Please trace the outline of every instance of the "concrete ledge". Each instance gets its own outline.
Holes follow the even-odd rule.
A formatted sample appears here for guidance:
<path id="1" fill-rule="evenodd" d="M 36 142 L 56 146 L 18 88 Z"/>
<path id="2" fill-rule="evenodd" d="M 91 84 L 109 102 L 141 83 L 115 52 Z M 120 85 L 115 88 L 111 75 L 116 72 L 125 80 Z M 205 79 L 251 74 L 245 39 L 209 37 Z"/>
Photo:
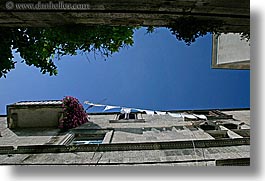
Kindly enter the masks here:
<path id="1" fill-rule="evenodd" d="M 129 119 L 127 120 L 109 120 L 109 123 L 143 123 L 146 121 L 143 119 L 135 119 L 131 120 L 133 119 Z"/>
<path id="2" fill-rule="evenodd" d="M 117 151 L 121 151 L 144 150 L 155 150 L 172 149 L 176 149 L 199 148 L 203 148 L 218 147 L 231 146 L 250 145 L 250 138 L 237 138 L 235 139 L 211 140 L 205 140 L 183 141 L 159 142 L 137 143 L 124 143 L 106 144 L 74 145 L 40 145 L 18 146 L 16 150 L 12 147 L 4 147 L 0 152 L 0 154 L 27 154 L 48 153 L 57 153 L 80 152 L 96 152 Z"/>

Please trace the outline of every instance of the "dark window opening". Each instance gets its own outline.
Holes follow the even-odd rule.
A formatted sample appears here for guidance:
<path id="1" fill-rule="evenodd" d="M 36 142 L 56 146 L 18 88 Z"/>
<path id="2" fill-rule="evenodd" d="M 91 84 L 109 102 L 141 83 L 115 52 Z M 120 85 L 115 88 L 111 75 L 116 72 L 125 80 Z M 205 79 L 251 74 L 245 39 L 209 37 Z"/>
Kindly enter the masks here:
<path id="1" fill-rule="evenodd" d="M 238 125 L 231 123 L 226 123 L 221 125 L 225 127 L 228 129 L 237 129 L 238 127 Z"/>
<path id="2" fill-rule="evenodd" d="M 124 119 L 125 119 L 125 114 L 120 114 L 118 117 L 119 120 Z"/>
<path id="3" fill-rule="evenodd" d="M 137 114 L 133 113 L 126 113 L 122 114 L 119 114 L 118 116 L 118 120 L 127 119 L 137 119 Z"/>
<path id="4" fill-rule="evenodd" d="M 203 124 L 199 126 L 201 129 L 206 130 L 217 130 L 218 129 L 217 126 L 213 125 L 205 124 Z"/>
<path id="5" fill-rule="evenodd" d="M 129 114 L 129 119 L 137 119 L 136 116 L 136 114 Z"/>
<path id="6" fill-rule="evenodd" d="M 221 139 L 230 138 L 228 134 L 227 135 L 227 130 L 218 130 L 214 131 L 207 131 L 208 135 L 209 134 L 216 139 Z"/>
<path id="7" fill-rule="evenodd" d="M 111 120 L 108 122 L 113 123 L 132 123 L 137 122 L 142 123 L 146 121 L 141 117 L 142 118 L 138 118 L 138 117 L 137 113 L 119 113 L 121 114 L 117 114 L 115 118 L 113 119 L 115 120 Z"/>

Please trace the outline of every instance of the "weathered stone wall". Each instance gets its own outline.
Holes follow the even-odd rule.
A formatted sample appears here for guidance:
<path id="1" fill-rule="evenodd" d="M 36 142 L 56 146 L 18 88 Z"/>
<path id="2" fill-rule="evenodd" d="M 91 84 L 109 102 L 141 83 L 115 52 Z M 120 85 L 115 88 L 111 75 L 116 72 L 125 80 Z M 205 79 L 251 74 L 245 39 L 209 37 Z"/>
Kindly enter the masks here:
<path id="1" fill-rule="evenodd" d="M 27 9 L 28 6 L 17 7 L 17 3 L 34 3 L 35 8 L 40 0 L 12 0 L 13 4 L 6 4 L 9 0 L 5 1 L 1 0 L 0 5 L 0 26 L 6 26 L 10 27 L 19 26 L 41 27 L 54 26 L 70 24 L 95 25 L 95 24 L 106 25 L 117 25 L 166 26 L 170 24 L 175 19 L 184 15 L 191 15 L 200 19 L 223 20 L 224 24 L 222 28 L 227 31 L 241 31 L 247 28 L 249 29 L 250 11 L 250 4 L 249 0 L 168 0 L 70 0 L 65 0 L 64 3 L 82 3 L 89 4 L 89 8 L 85 9 L 66 10 L 60 9 Z M 41 3 L 49 2 L 48 0 L 42 0 Z M 53 1 L 54 3 L 58 3 L 58 1 Z"/>
<path id="2" fill-rule="evenodd" d="M 59 120 L 62 115 L 63 110 L 61 106 L 32 106 L 28 107 L 22 106 L 9 106 L 8 109 L 8 116 L 7 120 L 9 129 L 10 128 L 57 128 L 59 124 Z"/>

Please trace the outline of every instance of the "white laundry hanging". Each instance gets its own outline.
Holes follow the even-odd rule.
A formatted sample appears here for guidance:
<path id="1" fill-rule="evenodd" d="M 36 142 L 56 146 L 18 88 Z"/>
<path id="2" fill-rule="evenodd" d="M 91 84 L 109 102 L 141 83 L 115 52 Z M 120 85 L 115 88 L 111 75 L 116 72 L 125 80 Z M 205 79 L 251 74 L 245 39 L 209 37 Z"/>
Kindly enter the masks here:
<path id="1" fill-rule="evenodd" d="M 166 115 L 166 112 L 158 111 L 154 111 L 159 115 Z"/>
<path id="2" fill-rule="evenodd" d="M 199 115 L 195 114 L 193 115 L 199 118 L 199 119 L 203 119 L 207 120 L 207 117 L 204 115 Z"/>
<path id="3" fill-rule="evenodd" d="M 182 117 L 180 113 L 167 113 L 171 116 L 177 118 L 181 118 Z"/>
<path id="4" fill-rule="evenodd" d="M 130 113 L 131 112 L 131 108 L 126 108 L 122 107 L 121 109 L 121 113 Z"/>
<path id="5" fill-rule="evenodd" d="M 148 110 L 142 110 L 145 111 L 147 115 L 154 115 L 156 113 L 154 111 Z"/>
<path id="6" fill-rule="evenodd" d="M 112 110 L 110 109 L 121 108 L 118 106 L 109 106 L 107 105 L 104 109 L 103 111 Z"/>
<path id="7" fill-rule="evenodd" d="M 197 117 L 193 115 L 189 114 L 183 114 L 181 115 L 185 118 L 192 119 L 197 119 Z"/>

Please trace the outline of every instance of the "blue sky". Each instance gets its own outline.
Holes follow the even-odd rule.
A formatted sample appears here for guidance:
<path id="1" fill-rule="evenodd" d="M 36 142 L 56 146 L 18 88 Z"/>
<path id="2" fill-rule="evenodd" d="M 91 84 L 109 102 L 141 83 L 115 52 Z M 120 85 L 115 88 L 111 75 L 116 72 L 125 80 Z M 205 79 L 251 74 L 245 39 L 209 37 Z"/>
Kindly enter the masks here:
<path id="1" fill-rule="evenodd" d="M 105 61 L 99 57 L 95 60 L 93 56 L 89 56 L 89 61 L 84 55 L 70 56 L 63 57 L 60 61 L 56 61 L 59 73 L 57 76 L 42 75 L 37 68 L 18 63 L 15 70 L 13 70 L 4 78 L 0 78 L 0 114 L 6 114 L 6 105 L 25 100 L 57 100 L 69 95 L 78 98 L 82 103 L 87 100 L 96 103 L 115 105 L 145 109 L 162 110 L 212 109 L 250 108 L 250 70 L 231 70 L 211 69 L 211 59 L 212 43 L 211 35 L 200 38 L 190 46 L 186 46 L 183 42 L 179 42 L 167 29 L 159 28 L 152 34 L 147 34 L 145 29 L 136 30 L 134 37 L 134 46 L 122 49 L 119 53 L 116 53 Z M 16 58 L 20 56 L 15 55 Z"/>

